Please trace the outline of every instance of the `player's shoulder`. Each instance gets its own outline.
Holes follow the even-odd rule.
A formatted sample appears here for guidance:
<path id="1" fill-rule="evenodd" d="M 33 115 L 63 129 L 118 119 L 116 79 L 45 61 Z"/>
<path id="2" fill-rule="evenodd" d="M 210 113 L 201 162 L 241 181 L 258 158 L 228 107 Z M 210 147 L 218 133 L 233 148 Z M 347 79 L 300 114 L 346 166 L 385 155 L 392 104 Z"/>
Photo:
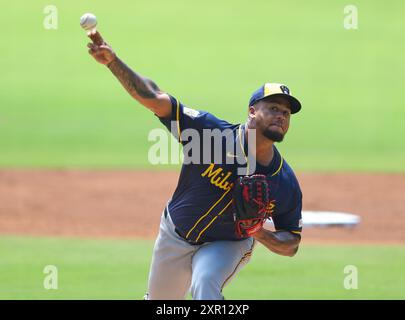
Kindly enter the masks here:
<path id="1" fill-rule="evenodd" d="M 214 129 L 216 128 L 222 130 L 228 129 L 231 130 L 236 130 L 239 126 L 239 124 L 233 124 L 228 121 L 218 117 L 211 113 L 207 111 L 202 111 L 202 116 L 204 120 L 204 127 L 208 129 Z"/>
<path id="2" fill-rule="evenodd" d="M 216 116 L 212 113 L 201 108 L 193 108 L 186 105 L 181 102 L 172 96 L 170 96 L 171 101 L 174 108 L 179 108 L 178 112 L 182 114 L 186 119 L 184 120 L 189 120 L 199 124 L 199 126 L 204 129 L 218 129 L 222 130 L 229 129 L 233 130 L 239 126 L 237 124 L 233 124 L 227 121 Z"/>

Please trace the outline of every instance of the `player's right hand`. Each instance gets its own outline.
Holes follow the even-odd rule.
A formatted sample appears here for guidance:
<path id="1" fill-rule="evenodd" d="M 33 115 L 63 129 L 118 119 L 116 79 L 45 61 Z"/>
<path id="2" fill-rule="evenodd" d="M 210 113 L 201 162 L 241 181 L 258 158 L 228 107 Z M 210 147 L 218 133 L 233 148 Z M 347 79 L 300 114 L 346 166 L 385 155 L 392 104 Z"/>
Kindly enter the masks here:
<path id="1" fill-rule="evenodd" d="M 99 32 L 96 31 L 95 33 L 90 33 L 89 37 L 92 41 L 92 43 L 88 43 L 89 53 L 91 55 L 95 58 L 95 60 L 102 64 L 107 65 L 116 59 L 116 55 L 110 46 L 104 41 Z"/>

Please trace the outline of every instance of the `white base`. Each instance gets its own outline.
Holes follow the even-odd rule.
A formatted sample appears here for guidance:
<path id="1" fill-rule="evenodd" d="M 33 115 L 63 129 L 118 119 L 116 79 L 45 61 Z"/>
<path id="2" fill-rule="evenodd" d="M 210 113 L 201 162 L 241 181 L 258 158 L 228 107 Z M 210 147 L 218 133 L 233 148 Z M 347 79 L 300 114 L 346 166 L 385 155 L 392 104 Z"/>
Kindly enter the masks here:
<path id="1" fill-rule="evenodd" d="M 339 212 L 323 211 L 302 211 L 302 222 L 303 228 L 314 227 L 349 227 L 353 227 L 359 224 L 361 220 L 359 216 L 352 214 Z M 272 220 L 267 220 L 264 226 L 265 228 L 269 229 L 274 226 Z"/>

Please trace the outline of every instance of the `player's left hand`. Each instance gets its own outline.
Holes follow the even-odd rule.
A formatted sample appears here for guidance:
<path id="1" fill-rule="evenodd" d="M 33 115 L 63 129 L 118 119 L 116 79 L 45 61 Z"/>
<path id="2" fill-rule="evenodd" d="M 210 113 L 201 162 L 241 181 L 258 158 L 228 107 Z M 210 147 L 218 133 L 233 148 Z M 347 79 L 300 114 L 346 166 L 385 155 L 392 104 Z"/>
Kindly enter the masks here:
<path id="1" fill-rule="evenodd" d="M 235 210 L 235 217 L 234 215 L 237 235 L 242 238 L 252 236 L 262 228 L 266 219 L 270 217 L 269 205 L 270 203 L 270 192 L 268 183 L 265 175 L 252 175 L 238 178 L 235 184 L 233 192 L 233 198 Z"/>

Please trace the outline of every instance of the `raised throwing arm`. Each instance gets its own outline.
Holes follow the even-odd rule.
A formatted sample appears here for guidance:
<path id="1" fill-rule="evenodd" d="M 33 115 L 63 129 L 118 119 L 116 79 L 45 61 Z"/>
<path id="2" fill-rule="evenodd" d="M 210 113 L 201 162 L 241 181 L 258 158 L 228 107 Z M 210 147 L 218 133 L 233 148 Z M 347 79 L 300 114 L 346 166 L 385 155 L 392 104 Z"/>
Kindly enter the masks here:
<path id="1" fill-rule="evenodd" d="M 160 88 L 151 80 L 140 75 L 135 72 L 119 59 L 111 47 L 106 43 L 98 32 L 96 32 L 89 35 L 92 41 L 93 42 L 88 44 L 89 52 L 99 63 L 106 65 L 132 97 L 160 117 L 168 117 L 171 113 L 171 103 L 168 94 L 160 90 Z"/>

